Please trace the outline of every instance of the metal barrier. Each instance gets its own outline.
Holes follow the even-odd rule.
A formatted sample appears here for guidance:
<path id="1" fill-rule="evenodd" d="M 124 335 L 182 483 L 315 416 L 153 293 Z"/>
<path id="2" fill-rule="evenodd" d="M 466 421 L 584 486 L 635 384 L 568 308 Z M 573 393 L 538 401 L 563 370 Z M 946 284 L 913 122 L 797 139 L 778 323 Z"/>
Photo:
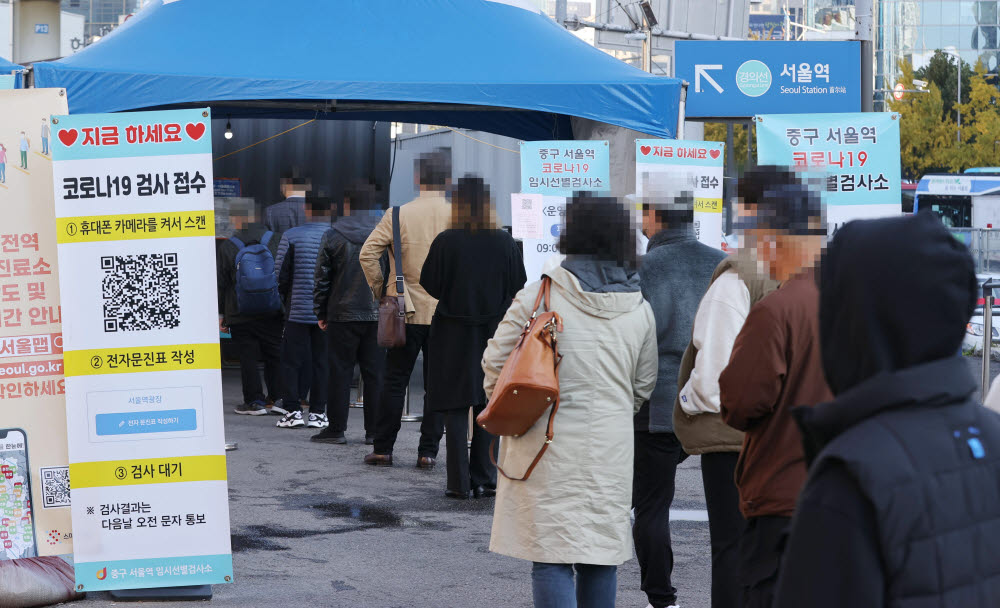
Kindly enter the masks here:
<path id="1" fill-rule="evenodd" d="M 983 294 L 984 298 L 983 315 L 984 342 L 983 353 L 982 376 L 982 395 L 984 399 L 989 389 L 990 381 L 990 365 L 992 346 L 992 281 L 987 281 L 983 286 Z"/>
<path id="2" fill-rule="evenodd" d="M 951 228 L 950 230 L 954 237 L 968 246 L 974 260 L 977 274 L 1000 274 L 1000 229 Z"/>

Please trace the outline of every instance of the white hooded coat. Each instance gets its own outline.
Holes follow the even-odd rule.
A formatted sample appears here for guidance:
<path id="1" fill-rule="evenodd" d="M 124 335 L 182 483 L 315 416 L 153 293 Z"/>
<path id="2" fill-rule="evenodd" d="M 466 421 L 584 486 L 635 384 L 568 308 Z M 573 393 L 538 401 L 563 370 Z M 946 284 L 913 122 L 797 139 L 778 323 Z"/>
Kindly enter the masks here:
<path id="1" fill-rule="evenodd" d="M 616 293 L 583 292 L 576 277 L 562 266 L 547 273 L 553 279 L 549 307 L 563 316 L 564 330 L 558 337 L 558 346 L 563 358 L 559 368 L 560 404 L 554 419 L 554 440 L 527 481 L 513 481 L 499 477 L 490 548 L 495 553 L 537 562 L 618 565 L 632 558 L 630 514 L 633 468 L 633 416 L 655 387 L 658 364 L 654 315 L 640 292 Z M 483 355 L 484 388 L 489 399 L 502 368 L 530 315 L 541 282 L 534 282 L 519 292 Z M 547 413 L 522 437 L 502 437 L 499 464 L 510 476 L 521 477 L 544 443 Z"/>

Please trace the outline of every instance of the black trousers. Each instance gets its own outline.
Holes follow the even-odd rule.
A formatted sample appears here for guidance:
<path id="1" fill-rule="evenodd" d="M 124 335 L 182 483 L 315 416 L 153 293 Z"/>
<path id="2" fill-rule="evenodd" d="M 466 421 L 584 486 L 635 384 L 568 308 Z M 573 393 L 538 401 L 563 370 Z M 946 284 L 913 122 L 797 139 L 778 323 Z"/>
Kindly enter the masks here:
<path id="1" fill-rule="evenodd" d="M 285 383 L 284 408 L 290 411 L 301 411 L 301 398 L 304 397 L 303 382 L 308 388 L 310 413 L 321 414 L 326 412 L 328 388 L 328 364 L 326 336 L 317 324 L 308 324 L 293 322 L 286 322 L 282 342 L 282 365 Z"/>
<path id="2" fill-rule="evenodd" d="M 445 410 L 447 462 L 447 489 L 467 494 L 473 487 L 480 486 L 495 488 L 497 481 L 497 471 L 490 458 L 490 446 L 494 436 L 474 423 L 471 446 L 467 442 L 469 426 L 469 407 Z M 472 408 L 474 417 L 485 409 L 485 403 Z"/>
<path id="3" fill-rule="evenodd" d="M 791 521 L 790 517 L 772 516 L 761 516 L 747 518 L 745 529 L 740 541 L 740 574 L 743 602 L 743 608 L 769 608 L 773 605 L 776 585 L 786 538 Z"/>
<path id="4" fill-rule="evenodd" d="M 651 433 L 637 430 L 634 434 L 635 459 L 633 489 L 633 503 L 635 510 L 635 522 L 633 528 L 633 537 L 641 575 L 641 590 L 646 593 L 650 604 L 655 608 L 664 608 L 676 603 L 676 590 L 671 583 L 673 560 L 670 535 L 669 511 L 674 496 L 676 467 L 683 460 L 684 454 L 680 442 L 673 433 Z"/>
<path id="5" fill-rule="evenodd" d="M 430 325 L 406 324 L 406 343 L 403 347 L 387 349 L 385 372 L 382 395 L 377 412 L 376 430 L 374 441 L 374 452 L 383 455 L 392 454 L 395 441 L 401 426 L 401 416 L 404 409 L 405 395 L 416 360 L 422 350 L 424 356 L 423 363 L 424 386 L 426 387 L 428 358 L 427 347 Z M 444 415 L 439 412 L 429 412 L 425 411 L 421 425 L 421 436 L 417 455 L 436 458 L 444 428 Z"/>
<path id="6" fill-rule="evenodd" d="M 329 322 L 327 330 L 329 349 L 329 379 L 330 395 L 329 404 L 330 432 L 342 433 L 346 431 L 349 414 L 351 385 L 355 365 L 359 365 L 363 384 L 364 424 L 366 434 L 374 434 L 376 414 L 381 398 L 385 361 L 385 349 L 377 345 L 377 322 Z"/>
<path id="7" fill-rule="evenodd" d="M 270 319 L 264 319 L 238 324 L 233 324 L 230 328 L 232 337 L 238 349 L 244 403 L 275 401 L 283 396 L 281 377 L 281 346 L 283 326 L 282 316 L 276 316 Z M 262 358 L 265 365 L 265 378 L 268 394 L 264 393 L 257 365 Z"/>
<path id="8" fill-rule="evenodd" d="M 717 452 L 701 454 L 701 467 L 709 524 L 711 552 L 712 557 L 711 608 L 742 608 L 742 597 L 739 573 L 740 569 L 739 545 L 745 526 L 745 521 L 739 509 L 739 493 L 734 481 L 734 475 L 739 452 Z"/>

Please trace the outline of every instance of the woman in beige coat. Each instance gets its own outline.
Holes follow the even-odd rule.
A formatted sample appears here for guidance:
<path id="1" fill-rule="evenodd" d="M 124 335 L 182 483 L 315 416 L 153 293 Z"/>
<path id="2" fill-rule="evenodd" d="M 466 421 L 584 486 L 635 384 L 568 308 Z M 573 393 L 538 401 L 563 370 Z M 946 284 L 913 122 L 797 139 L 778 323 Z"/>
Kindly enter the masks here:
<path id="1" fill-rule="evenodd" d="M 657 376 L 657 357 L 654 316 L 641 294 L 634 263 L 634 230 L 630 213 L 613 198 L 577 197 L 568 205 L 560 249 L 568 258 L 548 274 L 552 281 L 550 308 L 563 316 L 564 328 L 557 341 L 563 358 L 559 368 L 560 404 L 554 419 L 554 439 L 527 481 L 499 479 L 490 548 L 494 552 L 534 562 L 532 576 L 535 607 L 553 608 L 578 607 L 610 608 L 614 606 L 617 566 L 632 558 L 630 520 L 633 462 L 633 415 L 653 391 Z M 484 354 L 485 390 L 489 398 L 502 368 L 528 319 L 541 283 L 535 282 L 520 290 Z M 499 465 L 511 477 L 521 477 L 545 441 L 546 412 L 525 436 L 502 438 Z"/>

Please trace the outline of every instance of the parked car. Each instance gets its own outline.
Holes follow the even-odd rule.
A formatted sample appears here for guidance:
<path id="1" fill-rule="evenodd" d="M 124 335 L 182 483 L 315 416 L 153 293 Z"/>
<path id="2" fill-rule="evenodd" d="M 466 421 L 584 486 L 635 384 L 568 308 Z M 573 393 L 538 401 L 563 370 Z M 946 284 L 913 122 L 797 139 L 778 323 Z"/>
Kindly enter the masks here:
<path id="1" fill-rule="evenodd" d="M 985 298 L 978 298 L 977 306 L 967 325 L 966 333 L 963 342 L 963 353 L 981 355 L 983 351 L 984 337 L 984 312 Z M 1000 360 L 1000 307 L 997 303 L 997 299 L 1000 299 L 1000 287 L 993 289 L 994 301 L 992 312 L 991 358 Z M 978 289 L 981 294 L 983 284 L 990 280 L 1000 284 L 1000 277 L 993 275 L 977 275 Z"/>

